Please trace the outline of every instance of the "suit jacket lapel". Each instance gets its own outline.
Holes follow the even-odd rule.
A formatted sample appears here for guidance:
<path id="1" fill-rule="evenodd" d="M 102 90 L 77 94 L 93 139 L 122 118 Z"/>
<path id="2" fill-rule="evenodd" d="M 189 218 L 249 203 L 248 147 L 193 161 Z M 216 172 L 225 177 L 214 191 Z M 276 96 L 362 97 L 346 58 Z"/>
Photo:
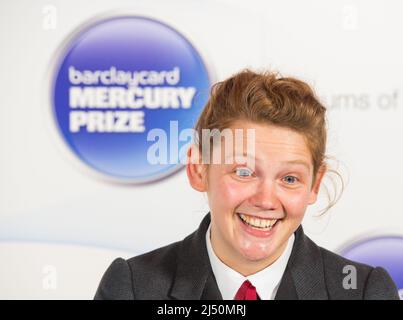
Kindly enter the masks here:
<path id="1" fill-rule="evenodd" d="M 275 300 L 298 300 L 298 297 L 296 289 L 294 285 L 294 284 L 290 270 L 286 268 L 275 297 Z"/>
<path id="2" fill-rule="evenodd" d="M 328 295 L 325 282 L 323 264 L 320 249 L 317 245 L 304 234 L 302 226 L 299 226 L 295 233 L 295 240 L 291 255 L 277 293 L 276 300 L 285 299 L 314 300 L 324 300 L 328 299 Z"/>
<path id="3" fill-rule="evenodd" d="M 202 295 L 201 300 L 223 300 L 222 296 L 217 284 L 216 280 L 212 271 L 209 275 Z"/>
<path id="4" fill-rule="evenodd" d="M 201 300 L 199 299 L 222 300 L 222 297 L 215 280 L 209 259 L 205 241 L 205 237 L 210 221 L 210 213 L 208 213 L 201 222 L 199 228 L 193 233 L 187 237 L 182 241 L 178 256 L 178 261 L 176 273 L 171 291 L 169 296 L 178 299 Z"/>

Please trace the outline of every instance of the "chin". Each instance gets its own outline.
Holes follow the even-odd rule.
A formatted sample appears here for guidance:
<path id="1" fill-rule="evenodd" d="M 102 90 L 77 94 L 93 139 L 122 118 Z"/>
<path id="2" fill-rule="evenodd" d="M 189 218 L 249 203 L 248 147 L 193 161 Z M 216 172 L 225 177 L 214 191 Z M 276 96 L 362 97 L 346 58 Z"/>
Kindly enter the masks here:
<path id="1" fill-rule="evenodd" d="M 246 260 L 253 261 L 260 261 L 265 260 L 271 257 L 275 251 L 271 248 L 267 248 L 270 247 L 270 244 L 267 245 L 269 247 L 263 248 L 265 245 L 263 244 L 254 244 L 249 248 L 245 248 L 241 249 L 241 254 Z"/>

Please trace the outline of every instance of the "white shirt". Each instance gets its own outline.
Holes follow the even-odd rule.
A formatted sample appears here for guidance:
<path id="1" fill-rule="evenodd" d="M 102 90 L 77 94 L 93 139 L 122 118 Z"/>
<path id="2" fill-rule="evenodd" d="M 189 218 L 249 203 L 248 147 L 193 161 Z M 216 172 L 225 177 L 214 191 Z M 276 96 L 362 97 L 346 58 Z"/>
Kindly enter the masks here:
<path id="1" fill-rule="evenodd" d="M 295 237 L 293 233 L 288 241 L 286 248 L 282 254 L 274 263 L 262 270 L 252 275 L 246 277 L 229 267 L 220 260 L 215 253 L 211 245 L 210 236 L 211 222 L 206 233 L 206 244 L 209 257 L 213 272 L 217 282 L 218 287 L 224 300 L 233 300 L 237 292 L 245 280 L 249 280 L 256 289 L 257 293 L 262 300 L 274 300 L 278 288 L 288 262 L 292 249 Z"/>

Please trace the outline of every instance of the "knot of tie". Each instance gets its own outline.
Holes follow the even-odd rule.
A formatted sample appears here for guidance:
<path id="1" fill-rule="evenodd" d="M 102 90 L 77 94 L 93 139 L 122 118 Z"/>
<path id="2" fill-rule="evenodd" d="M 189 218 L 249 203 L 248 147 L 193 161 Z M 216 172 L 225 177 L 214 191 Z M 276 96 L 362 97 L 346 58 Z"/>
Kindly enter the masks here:
<path id="1" fill-rule="evenodd" d="M 256 289 L 248 280 L 245 280 L 237 292 L 235 296 L 235 300 L 260 300 L 260 298 L 257 294 Z"/>

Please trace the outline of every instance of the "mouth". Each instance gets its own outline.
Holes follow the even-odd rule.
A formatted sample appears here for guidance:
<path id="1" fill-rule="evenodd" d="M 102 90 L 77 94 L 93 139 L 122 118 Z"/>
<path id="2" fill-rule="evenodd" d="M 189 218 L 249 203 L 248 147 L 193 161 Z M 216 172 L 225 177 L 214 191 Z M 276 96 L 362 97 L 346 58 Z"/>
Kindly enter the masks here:
<path id="1" fill-rule="evenodd" d="M 276 227 L 282 219 L 270 218 L 264 218 L 250 215 L 237 212 L 236 214 L 244 227 L 245 231 L 253 235 L 258 236 L 268 236 L 272 234 Z"/>

